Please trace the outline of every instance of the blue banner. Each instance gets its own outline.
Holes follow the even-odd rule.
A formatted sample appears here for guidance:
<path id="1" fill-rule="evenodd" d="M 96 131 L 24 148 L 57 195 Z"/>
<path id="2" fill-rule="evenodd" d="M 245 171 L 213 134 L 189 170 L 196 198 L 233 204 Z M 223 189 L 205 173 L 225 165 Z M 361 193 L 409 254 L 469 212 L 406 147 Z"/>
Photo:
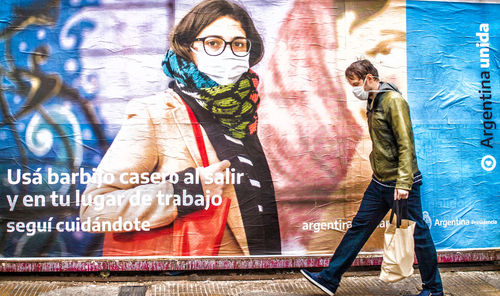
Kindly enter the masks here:
<path id="1" fill-rule="evenodd" d="M 500 40 L 499 5 L 489 4 L 457 3 L 426 1 L 407 1 L 407 50 L 408 100 L 411 107 L 419 165 L 424 175 L 423 196 L 423 210 L 438 249 L 495 248 L 500 245 L 500 227 L 497 222 L 500 215 L 500 176 L 497 162 L 500 156 L 498 128 L 500 87 Z"/>

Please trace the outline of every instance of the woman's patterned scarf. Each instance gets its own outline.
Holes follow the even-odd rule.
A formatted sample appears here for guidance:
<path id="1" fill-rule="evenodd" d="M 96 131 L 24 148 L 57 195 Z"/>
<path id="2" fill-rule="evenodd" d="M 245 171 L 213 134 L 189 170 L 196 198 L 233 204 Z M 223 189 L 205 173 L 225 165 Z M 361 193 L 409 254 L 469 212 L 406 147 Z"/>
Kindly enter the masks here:
<path id="1" fill-rule="evenodd" d="M 180 90 L 186 94 L 195 98 L 202 107 L 210 112 L 218 122 L 227 128 L 229 135 L 235 138 L 241 139 L 256 132 L 258 120 L 257 111 L 260 101 L 260 99 L 256 89 L 259 83 L 259 79 L 256 73 L 251 70 L 243 74 L 237 82 L 227 85 L 220 85 L 198 70 L 195 64 L 184 59 L 178 56 L 170 49 L 166 55 L 162 63 L 163 70 L 166 75 L 176 80 Z"/>

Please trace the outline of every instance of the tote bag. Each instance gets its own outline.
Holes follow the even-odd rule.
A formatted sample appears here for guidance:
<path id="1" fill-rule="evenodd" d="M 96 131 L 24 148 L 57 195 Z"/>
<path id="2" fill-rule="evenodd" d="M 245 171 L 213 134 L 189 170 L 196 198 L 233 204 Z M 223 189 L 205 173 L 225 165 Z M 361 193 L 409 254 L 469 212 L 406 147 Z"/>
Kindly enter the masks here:
<path id="1" fill-rule="evenodd" d="M 212 206 L 207 210 L 199 210 L 174 220 L 173 237 L 174 255 L 181 256 L 217 256 L 218 254 L 226 226 L 231 200 L 223 197 L 221 205 L 216 207 Z M 187 104 L 185 104 L 193 129 L 197 145 L 202 161 L 202 165 L 206 168 L 209 164 L 208 157 L 200 126 L 193 112 Z"/>
<path id="2" fill-rule="evenodd" d="M 381 268 L 380 279 L 385 282 L 391 283 L 396 282 L 412 275 L 414 270 L 413 268 L 414 258 L 414 236 L 415 222 L 408 219 L 408 214 L 407 199 L 403 200 L 398 200 L 394 201 L 390 219 L 390 224 L 386 229 L 384 236 L 384 245 L 383 260 Z M 402 214 L 405 213 L 405 219 L 402 219 Z M 394 221 L 394 214 L 396 214 L 396 220 Z"/>

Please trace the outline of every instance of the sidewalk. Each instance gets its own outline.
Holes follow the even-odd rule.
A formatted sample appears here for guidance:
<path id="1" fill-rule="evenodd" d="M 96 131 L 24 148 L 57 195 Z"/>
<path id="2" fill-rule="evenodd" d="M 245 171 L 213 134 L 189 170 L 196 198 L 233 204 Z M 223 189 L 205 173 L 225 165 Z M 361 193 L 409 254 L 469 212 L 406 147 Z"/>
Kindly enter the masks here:
<path id="1" fill-rule="evenodd" d="M 148 275 L 120 277 L 112 276 L 105 279 L 94 276 L 85 277 L 79 276 L 68 277 L 40 276 L 36 277 L 28 275 L 24 277 L 1 275 L 0 280 L 0 296 L 14 295 L 47 296 L 65 295 L 100 296 L 150 296 L 177 295 L 181 296 L 216 295 L 264 295 L 268 296 L 287 295 L 324 295 L 319 290 L 307 282 L 297 270 L 277 271 L 275 275 L 271 270 L 264 274 L 251 275 L 253 274 L 239 275 L 229 270 L 223 274 L 209 275 L 199 272 L 195 274 L 182 276 Z M 478 271 L 454 271 L 459 269 L 442 268 L 442 276 L 446 295 L 451 296 L 500 296 L 500 270 Z M 417 293 L 421 284 L 418 274 L 395 284 L 386 284 L 378 280 L 377 271 L 347 273 L 336 295 L 341 296 L 402 295 L 410 293 Z"/>

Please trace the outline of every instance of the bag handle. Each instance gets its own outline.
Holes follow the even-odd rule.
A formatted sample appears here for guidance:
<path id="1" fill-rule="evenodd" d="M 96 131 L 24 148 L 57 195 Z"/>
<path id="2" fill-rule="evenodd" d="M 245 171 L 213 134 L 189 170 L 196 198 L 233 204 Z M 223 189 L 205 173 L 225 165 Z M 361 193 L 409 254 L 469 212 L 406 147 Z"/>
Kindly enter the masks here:
<path id="1" fill-rule="evenodd" d="M 201 129 L 200 124 L 196 118 L 191 108 L 183 101 L 184 104 L 188 113 L 189 118 L 192 126 L 194 135 L 196 140 L 197 147 L 199 151 L 201 158 L 203 167 L 205 167 L 209 166 L 208 156 L 207 153 L 204 141 L 203 135 Z"/>
<path id="2" fill-rule="evenodd" d="M 402 219 L 404 213 L 405 218 L 408 219 L 408 205 L 407 207 L 408 200 L 406 199 L 400 199 L 402 200 L 397 200 L 393 201 L 392 210 L 391 209 L 390 223 L 392 224 L 393 219 L 395 212 L 396 214 L 396 224 L 397 228 L 400 228 Z"/>

